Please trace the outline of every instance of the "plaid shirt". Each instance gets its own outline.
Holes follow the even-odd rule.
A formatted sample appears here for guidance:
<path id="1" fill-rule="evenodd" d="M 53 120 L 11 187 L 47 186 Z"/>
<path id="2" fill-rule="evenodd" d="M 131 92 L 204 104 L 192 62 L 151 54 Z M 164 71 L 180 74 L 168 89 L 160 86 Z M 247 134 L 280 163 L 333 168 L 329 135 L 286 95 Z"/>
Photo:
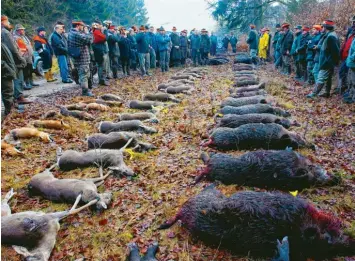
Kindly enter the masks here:
<path id="1" fill-rule="evenodd" d="M 80 56 L 77 58 L 73 58 L 75 66 L 79 66 L 84 65 L 89 65 L 90 63 L 90 59 L 89 46 L 92 42 L 92 36 L 89 34 L 82 33 L 72 28 L 69 33 L 68 38 L 68 47 L 79 47 L 80 49 Z"/>

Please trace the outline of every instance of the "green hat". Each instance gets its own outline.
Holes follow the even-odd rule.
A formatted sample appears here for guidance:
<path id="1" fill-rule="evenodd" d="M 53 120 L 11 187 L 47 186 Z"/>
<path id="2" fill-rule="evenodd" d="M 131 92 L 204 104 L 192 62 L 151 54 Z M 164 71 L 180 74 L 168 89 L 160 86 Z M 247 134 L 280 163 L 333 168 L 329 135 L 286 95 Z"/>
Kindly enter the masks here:
<path id="1" fill-rule="evenodd" d="M 165 31 L 165 30 L 162 25 L 159 29 L 159 31 Z"/>
<path id="2" fill-rule="evenodd" d="M 302 25 L 298 25 L 293 28 L 296 29 L 302 30 Z"/>

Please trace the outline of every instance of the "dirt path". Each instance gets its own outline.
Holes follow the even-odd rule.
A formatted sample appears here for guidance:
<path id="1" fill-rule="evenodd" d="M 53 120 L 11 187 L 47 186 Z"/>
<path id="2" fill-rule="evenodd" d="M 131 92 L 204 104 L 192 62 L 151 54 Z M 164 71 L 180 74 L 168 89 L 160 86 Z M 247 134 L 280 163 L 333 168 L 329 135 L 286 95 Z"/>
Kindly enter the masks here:
<path id="1" fill-rule="evenodd" d="M 189 186 L 202 163 L 199 159 L 201 141 L 207 137 L 207 130 L 213 127 L 213 116 L 218 110 L 221 100 L 229 94 L 228 90 L 233 84 L 231 65 L 208 67 L 208 74 L 195 84 L 196 91 L 190 96 L 177 95 L 184 100 L 181 104 L 161 111 L 158 117 L 161 122 L 157 125 L 150 125 L 159 129 L 156 135 L 144 135 L 142 139 L 159 147 L 158 151 L 142 154 L 135 154 L 133 159 L 126 158 L 127 165 L 134 169 L 138 176 L 131 180 L 109 177 L 99 191 L 109 190 L 113 192 L 114 198 L 111 208 L 100 215 L 88 210 L 64 221 L 59 232 L 56 245 L 52 253 L 51 260 L 74 260 L 85 256 L 89 260 L 125 260 L 127 243 L 134 241 L 144 250 L 152 241 L 158 241 L 160 246 L 157 260 L 253 260 L 234 257 L 224 251 L 209 248 L 190 238 L 187 232 L 178 226 L 165 231 L 157 231 L 156 228 L 164 221 L 175 214 L 177 209 L 186 199 L 200 191 L 207 183 L 202 183 L 194 187 Z M 302 97 L 305 91 L 273 73 L 267 73 L 268 68 L 263 68 L 258 72 L 262 78 L 272 82 L 270 90 L 278 99 L 280 105 L 289 109 L 302 126 L 295 130 L 302 133 L 307 129 L 306 137 L 315 141 L 319 149 L 314 155 L 309 151 L 303 152 L 330 170 L 335 170 L 347 179 L 343 185 L 329 189 L 312 189 L 301 192 L 300 196 L 310 199 L 322 208 L 333 211 L 348 223 L 353 222 L 351 232 L 355 234 L 354 175 L 355 163 L 352 129 L 353 116 L 350 106 L 341 104 L 336 100 L 332 100 L 331 104 L 321 101 L 318 105 L 307 101 Z M 124 108 L 114 108 L 105 113 L 95 113 L 96 118 L 95 122 L 87 122 L 65 117 L 61 117 L 72 126 L 67 131 L 51 131 L 56 144 L 44 144 L 36 140 L 24 141 L 22 149 L 25 153 L 25 157 L 2 157 L 2 193 L 7 192 L 12 187 L 19 193 L 10 204 L 15 212 L 30 210 L 42 210 L 46 212 L 69 208 L 68 204 L 56 204 L 40 198 L 28 198 L 26 187 L 30 177 L 55 162 L 55 153 L 57 145 L 65 149 L 87 150 L 85 136 L 97 132 L 95 124 L 102 120 L 116 120 L 118 112 L 134 110 Z M 69 89 L 54 95 L 41 99 L 23 114 L 14 113 L 6 121 L 2 129 L 2 136 L 15 127 L 26 126 L 46 112 L 61 104 L 70 104 L 82 100 L 77 89 Z M 168 79 L 176 70 L 172 70 L 169 74 L 163 75 L 159 72 L 151 78 L 136 77 L 117 81 L 109 87 L 94 89 L 95 95 L 113 93 L 122 96 L 125 101 L 142 98 L 143 94 L 156 91 L 156 85 Z M 90 168 L 82 171 L 56 172 L 58 178 L 97 176 L 97 169 Z M 20 260 L 11 248 L 2 247 L 2 260 Z M 249 188 L 233 186 L 218 186 L 221 190 L 228 194 Z M 243 152 L 232 152 L 239 155 Z"/>

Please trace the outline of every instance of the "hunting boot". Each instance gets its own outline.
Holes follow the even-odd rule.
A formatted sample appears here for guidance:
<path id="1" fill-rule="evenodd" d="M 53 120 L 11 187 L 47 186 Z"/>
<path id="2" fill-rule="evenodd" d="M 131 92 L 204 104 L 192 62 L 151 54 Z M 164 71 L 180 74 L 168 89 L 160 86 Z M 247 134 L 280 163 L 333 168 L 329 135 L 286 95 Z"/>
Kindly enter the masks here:
<path id="1" fill-rule="evenodd" d="M 30 100 L 25 98 L 22 94 L 16 101 L 17 104 L 29 104 L 34 102 Z"/>
<path id="2" fill-rule="evenodd" d="M 57 79 L 53 77 L 53 75 L 51 71 L 51 70 L 52 69 L 48 70 L 46 80 L 47 78 L 47 82 L 52 82 L 57 81 Z"/>
<path id="3" fill-rule="evenodd" d="M 325 88 L 325 92 L 322 94 L 318 95 L 319 97 L 330 98 L 331 94 L 330 95 L 331 87 L 331 82 L 327 81 Z"/>
<path id="4" fill-rule="evenodd" d="M 324 83 L 316 83 L 316 84 L 312 93 L 309 94 L 305 97 L 310 98 L 314 98 L 320 93 L 324 86 Z"/>

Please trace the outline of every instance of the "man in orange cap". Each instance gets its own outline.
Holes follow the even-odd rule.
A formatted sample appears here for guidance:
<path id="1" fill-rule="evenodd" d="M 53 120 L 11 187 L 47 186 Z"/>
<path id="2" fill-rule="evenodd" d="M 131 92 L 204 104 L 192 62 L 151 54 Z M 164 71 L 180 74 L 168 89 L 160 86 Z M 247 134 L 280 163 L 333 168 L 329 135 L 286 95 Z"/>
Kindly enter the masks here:
<path id="1" fill-rule="evenodd" d="M 89 47 L 92 42 L 92 37 L 89 33 L 88 28 L 84 29 L 85 24 L 81 21 L 72 21 L 72 27 L 69 33 L 68 38 L 68 53 L 72 58 L 74 62 L 74 67 L 77 69 L 79 78 L 79 83 L 82 89 L 82 95 L 91 97 L 94 96 L 89 88 L 90 66 L 90 56 Z"/>
<path id="2" fill-rule="evenodd" d="M 2 15 L 1 18 L 1 38 L 2 48 L 8 55 L 3 57 L 3 52 L 2 55 L 2 60 L 6 58 L 6 61 L 9 66 L 8 74 L 2 74 L 1 80 L 2 82 L 1 87 L 2 99 L 4 103 L 5 109 L 5 115 L 9 114 L 13 106 L 13 98 L 15 98 L 15 102 L 19 104 L 28 104 L 33 102 L 24 97 L 23 92 L 23 86 L 22 82 L 19 78 L 19 73 L 18 69 L 22 69 L 26 67 L 26 61 L 20 53 L 19 49 L 14 40 L 13 36 L 10 31 L 12 27 L 11 26 L 7 16 Z"/>
<path id="3" fill-rule="evenodd" d="M 283 32 L 284 32 L 280 40 L 280 49 L 282 57 L 282 73 L 286 75 L 290 75 L 291 71 L 291 50 L 294 38 L 293 34 L 290 30 L 290 24 L 288 23 L 283 23 L 281 27 L 282 27 Z"/>
<path id="4" fill-rule="evenodd" d="M 307 98 L 315 98 L 316 96 L 328 98 L 330 97 L 330 94 L 332 82 L 332 78 L 334 71 L 335 66 L 339 63 L 340 57 L 340 43 L 338 37 L 334 31 L 335 23 L 331 20 L 325 20 L 322 24 L 322 31 L 325 32 L 324 39 L 322 43 L 320 50 L 319 59 L 319 69 L 320 69 L 313 92 L 307 95 Z M 324 86 L 326 91 L 322 94 L 319 94 L 322 90 Z"/>
<path id="5" fill-rule="evenodd" d="M 307 71 L 308 80 L 307 83 L 311 85 L 315 84 L 315 80 L 316 76 L 314 72 L 315 62 L 315 57 L 316 53 L 315 46 L 317 46 L 320 40 L 321 36 L 321 26 L 319 25 L 314 25 L 311 30 L 311 38 L 308 42 L 306 51 Z"/>

